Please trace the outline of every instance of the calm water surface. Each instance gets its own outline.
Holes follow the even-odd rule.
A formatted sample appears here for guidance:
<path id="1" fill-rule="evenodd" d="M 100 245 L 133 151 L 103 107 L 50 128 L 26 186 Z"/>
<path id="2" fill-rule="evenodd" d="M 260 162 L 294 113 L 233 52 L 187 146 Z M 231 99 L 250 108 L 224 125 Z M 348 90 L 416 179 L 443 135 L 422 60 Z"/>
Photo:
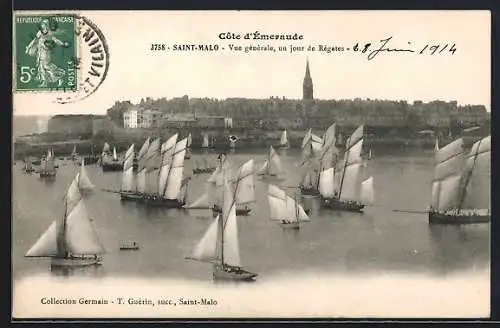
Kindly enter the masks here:
<path id="1" fill-rule="evenodd" d="M 433 274 L 442 275 L 489 268 L 489 225 L 451 226 L 429 226 L 426 214 L 393 212 L 393 209 L 426 210 L 430 201 L 430 182 L 433 171 L 433 152 L 413 149 L 374 152 L 374 156 L 362 174 L 374 176 L 375 206 L 367 208 L 363 214 L 322 210 L 316 199 L 307 198 L 302 201 L 312 210 L 312 222 L 303 225 L 299 231 L 284 230 L 268 219 L 267 182 L 257 178 L 256 187 L 257 202 L 252 205 L 251 216 L 238 218 L 238 228 L 242 266 L 259 274 L 258 281 L 271 281 L 282 275 L 308 272 L 341 274 L 391 272 Z M 97 191 L 85 201 L 97 232 L 107 251 L 102 267 L 74 269 L 70 272 L 51 272 L 49 259 L 24 258 L 25 253 L 52 222 L 63 214 L 63 197 L 78 168 L 72 164 L 60 162 L 56 180 L 52 182 L 42 181 L 36 174 L 27 175 L 22 172 L 22 165 L 18 163 L 13 171 L 13 275 L 15 279 L 41 274 L 136 278 L 179 278 L 191 280 L 212 282 L 211 265 L 185 260 L 206 230 L 212 219 L 211 211 L 203 210 L 149 209 L 134 203 L 120 202 L 119 195 L 98 190 L 101 188 L 120 189 L 121 172 L 103 172 L 97 165 L 87 166 L 90 179 L 97 187 Z M 297 186 L 300 176 L 296 164 L 299 160 L 299 152 L 294 150 L 283 150 L 279 152 L 286 174 L 281 186 Z M 266 150 L 251 152 L 237 150 L 228 157 L 236 166 L 251 158 L 255 158 L 256 166 L 263 162 L 266 155 Z M 204 191 L 204 183 L 209 175 L 197 175 L 190 181 L 188 203 L 196 200 Z M 139 251 L 119 251 L 119 244 L 125 240 L 134 240 L 142 246 Z M 191 175 L 192 159 L 186 162 L 186 174 Z M 202 156 L 196 152 L 192 158 Z"/>

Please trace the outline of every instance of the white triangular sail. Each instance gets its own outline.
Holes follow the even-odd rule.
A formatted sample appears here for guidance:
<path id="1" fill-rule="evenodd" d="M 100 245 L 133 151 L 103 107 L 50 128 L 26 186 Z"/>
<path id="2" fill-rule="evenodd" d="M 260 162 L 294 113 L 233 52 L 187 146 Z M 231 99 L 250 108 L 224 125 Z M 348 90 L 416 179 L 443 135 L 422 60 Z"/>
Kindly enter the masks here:
<path id="1" fill-rule="evenodd" d="M 439 142 L 437 136 L 435 140 L 435 145 L 434 150 L 436 153 L 439 149 Z"/>
<path id="2" fill-rule="evenodd" d="M 118 160 L 116 149 L 117 148 L 113 147 L 113 160 L 116 161 Z"/>
<path id="3" fill-rule="evenodd" d="M 158 170 L 161 164 L 160 151 L 160 139 L 156 137 L 150 144 L 145 156 L 146 164 L 145 162 L 146 170 L 146 193 L 150 195 L 158 194 Z"/>
<path id="4" fill-rule="evenodd" d="M 373 181 L 373 177 L 369 177 L 369 178 L 362 182 L 361 185 L 361 193 L 360 200 L 363 204 L 371 206 L 373 206 L 374 202 L 374 192 Z"/>
<path id="5" fill-rule="evenodd" d="M 171 165 L 168 176 L 164 196 L 164 198 L 169 199 L 177 199 L 180 193 L 182 185 L 184 166 L 185 156 L 186 152 L 187 138 L 185 138 L 178 142 L 177 142 L 173 152 Z"/>
<path id="6" fill-rule="evenodd" d="M 171 166 L 174 152 L 178 137 L 178 132 L 166 140 L 161 146 L 161 165 L 158 177 L 158 195 L 164 195 L 166 188 L 167 181 Z"/>
<path id="7" fill-rule="evenodd" d="M 288 146 L 287 130 L 284 130 L 281 135 L 280 140 L 280 146 L 285 147 L 283 146 Z"/>
<path id="8" fill-rule="evenodd" d="M 323 148 L 327 148 L 333 145 L 334 146 L 335 146 L 336 140 L 336 123 L 334 123 L 328 127 L 324 134 L 323 139 Z"/>
<path id="9" fill-rule="evenodd" d="M 209 135 L 205 134 L 203 135 L 203 139 L 201 147 L 204 148 L 208 148 L 209 146 L 209 141 L 208 136 Z"/>
<path id="10" fill-rule="evenodd" d="M 464 162 L 465 156 L 463 149 L 463 139 L 459 138 L 447 145 L 442 148 L 435 153 L 435 165 L 434 180 L 441 180 L 446 177 L 450 175 L 454 174 L 460 171 L 462 167 Z"/>
<path id="11" fill-rule="evenodd" d="M 286 211 L 286 204 L 284 200 L 280 198 L 272 196 L 273 195 L 268 195 L 268 199 L 270 208 L 270 219 L 273 220 L 278 221 L 285 220 L 286 218 L 284 214 Z"/>
<path id="12" fill-rule="evenodd" d="M 212 261 L 216 260 L 217 256 L 217 240 L 219 233 L 220 221 L 221 219 L 219 214 L 209 226 L 207 230 L 204 235 L 198 243 L 194 249 L 193 254 L 187 258 L 202 261 Z"/>
<path id="13" fill-rule="evenodd" d="M 141 194 L 145 193 L 146 189 L 146 153 L 148 150 L 150 142 L 150 138 L 148 137 L 143 144 L 140 150 L 139 151 L 137 158 L 138 162 L 137 185 L 137 192 Z"/>
<path id="14" fill-rule="evenodd" d="M 344 201 L 358 201 L 359 179 L 358 181 L 359 174 L 359 170 L 362 164 L 358 163 L 357 164 L 353 164 L 345 168 L 344 172 L 344 176 L 341 187 L 340 194 L 340 199 Z"/>
<path id="15" fill-rule="evenodd" d="M 248 161 L 241 165 L 236 175 L 236 178 L 234 182 L 235 190 L 236 204 L 243 205 L 251 203 L 255 201 L 255 191 L 254 168 L 254 163 L 253 159 L 248 160 Z"/>
<path id="16" fill-rule="evenodd" d="M 122 180 L 121 191 L 124 192 L 132 192 L 136 190 L 134 183 L 134 176 L 133 167 L 129 167 L 129 168 L 122 172 Z M 144 192 L 144 189 L 141 191 Z"/>
<path id="17" fill-rule="evenodd" d="M 192 142 L 192 138 L 191 133 L 189 133 L 187 139 L 187 143 L 186 147 L 188 148 L 191 147 Z"/>
<path id="18" fill-rule="evenodd" d="M 57 227 L 56 221 L 53 221 L 49 227 L 41 236 L 37 241 L 28 251 L 25 255 L 27 257 L 50 257 L 58 255 L 57 241 L 57 231 L 56 227 Z"/>
<path id="19" fill-rule="evenodd" d="M 134 160 L 134 143 L 128 149 L 125 154 L 123 165 L 122 179 L 121 192 L 132 192 L 136 190 L 136 187 L 134 183 L 134 174 L 133 170 Z"/>
<path id="20" fill-rule="evenodd" d="M 359 170 L 362 163 L 361 150 L 362 152 L 363 139 L 364 125 L 360 125 L 351 135 L 346 142 L 346 150 L 343 162 L 339 171 L 335 170 L 335 176 L 339 175 L 338 179 L 338 183 L 335 181 L 337 177 L 334 177 L 334 189 L 337 192 L 337 185 L 340 200 L 347 201 L 358 201 L 360 184 L 359 183 Z"/>
<path id="21" fill-rule="evenodd" d="M 270 175 L 278 175 L 282 173 L 283 172 L 282 167 L 281 161 L 278 154 L 277 153 L 271 145 L 269 152 L 269 157 L 268 162 L 267 173 Z"/>
<path id="22" fill-rule="evenodd" d="M 269 162 L 267 159 L 259 168 L 256 172 L 256 174 L 261 175 L 265 175 L 267 173 L 268 169 Z"/>
<path id="23" fill-rule="evenodd" d="M 110 145 L 106 142 L 105 141 L 102 152 L 103 155 L 108 153 L 110 150 Z"/>
<path id="24" fill-rule="evenodd" d="M 458 138 L 435 152 L 435 169 L 431 192 L 431 210 L 444 211 L 455 207 L 458 205 L 460 193 L 460 185 L 462 181 L 462 168 L 464 161 L 463 142 L 463 138 Z"/>
<path id="25" fill-rule="evenodd" d="M 100 242 L 96 233 L 90 221 L 84 204 L 81 199 L 71 212 L 66 219 L 66 234 L 65 234 L 67 246 L 71 254 L 80 255 L 95 255 L 104 253 L 104 249 Z"/>
<path id="26" fill-rule="evenodd" d="M 320 173 L 319 184 L 319 191 L 322 196 L 326 198 L 333 198 L 334 196 L 335 191 L 334 186 L 334 168 L 332 167 L 325 170 Z"/>
<path id="27" fill-rule="evenodd" d="M 474 209 L 491 209 L 491 136 L 488 136 L 474 143 L 468 155 L 467 156 L 464 168 L 464 179 L 460 189 L 459 204 L 459 208 Z"/>
<path id="28" fill-rule="evenodd" d="M 82 192 L 90 192 L 94 190 L 95 188 L 94 184 L 91 182 L 89 178 L 86 170 L 84 165 L 84 161 L 82 158 L 82 161 L 79 174 L 78 183 L 79 190 Z"/>

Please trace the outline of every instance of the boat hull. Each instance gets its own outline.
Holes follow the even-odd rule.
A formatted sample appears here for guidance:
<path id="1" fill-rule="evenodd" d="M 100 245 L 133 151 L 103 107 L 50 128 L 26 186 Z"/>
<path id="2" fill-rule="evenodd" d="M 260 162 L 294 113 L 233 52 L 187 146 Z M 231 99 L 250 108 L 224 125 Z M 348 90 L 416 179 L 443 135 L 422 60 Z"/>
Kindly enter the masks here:
<path id="1" fill-rule="evenodd" d="M 239 216 L 248 216 L 252 210 L 247 208 L 248 209 L 236 209 L 236 215 Z M 218 207 L 213 207 L 211 208 L 214 215 L 214 217 L 222 213 L 222 209 Z"/>
<path id="2" fill-rule="evenodd" d="M 468 224 L 487 223 L 491 223 L 491 215 L 488 213 L 476 213 L 472 211 L 462 211 L 457 213 L 447 213 L 429 212 L 428 216 L 429 218 L 429 224 Z"/>
<path id="3" fill-rule="evenodd" d="M 143 196 L 133 193 L 120 193 L 120 200 L 123 201 L 137 201 L 141 199 L 142 197 Z"/>
<path id="4" fill-rule="evenodd" d="M 79 267 L 95 265 L 101 264 L 102 259 L 100 258 L 81 258 L 73 257 L 71 258 L 52 258 L 51 262 L 51 266 L 58 267 Z"/>
<path id="5" fill-rule="evenodd" d="M 95 164 L 99 161 L 99 157 L 84 157 L 84 164 L 86 165 L 90 165 Z"/>
<path id="6" fill-rule="evenodd" d="M 175 208 L 182 209 L 185 204 L 185 201 L 174 199 L 165 199 L 161 198 L 149 197 L 145 196 L 147 197 L 141 197 L 141 198 L 146 206 L 164 207 L 167 208 Z"/>
<path id="7" fill-rule="evenodd" d="M 365 206 L 365 205 L 358 202 L 346 202 L 335 198 L 331 199 L 323 198 L 322 205 L 323 203 L 323 208 L 344 211 L 353 212 L 357 212 L 362 213 Z"/>
<path id="8" fill-rule="evenodd" d="M 102 170 L 103 172 L 116 171 L 120 171 L 123 169 L 123 165 L 120 163 L 103 163 L 102 166 Z"/>
<path id="9" fill-rule="evenodd" d="M 206 169 L 193 169 L 193 173 L 194 175 L 205 174 L 213 173 L 215 170 L 215 168 L 210 168 Z"/>
<path id="10" fill-rule="evenodd" d="M 316 196 L 320 196 L 320 194 L 318 190 L 316 188 L 312 187 L 306 188 L 308 187 L 299 186 L 302 195 Z"/>
<path id="11" fill-rule="evenodd" d="M 40 178 L 55 178 L 56 174 L 56 172 L 54 171 L 50 172 L 40 172 Z"/>
<path id="12" fill-rule="evenodd" d="M 287 229 L 292 229 L 296 230 L 300 229 L 300 224 L 297 222 L 283 222 L 283 220 L 280 224 L 282 228 Z"/>
<path id="13" fill-rule="evenodd" d="M 213 278 L 216 280 L 225 280 L 248 281 L 254 281 L 258 274 L 247 271 L 240 268 L 234 268 L 226 265 L 216 264 L 213 268 Z"/>

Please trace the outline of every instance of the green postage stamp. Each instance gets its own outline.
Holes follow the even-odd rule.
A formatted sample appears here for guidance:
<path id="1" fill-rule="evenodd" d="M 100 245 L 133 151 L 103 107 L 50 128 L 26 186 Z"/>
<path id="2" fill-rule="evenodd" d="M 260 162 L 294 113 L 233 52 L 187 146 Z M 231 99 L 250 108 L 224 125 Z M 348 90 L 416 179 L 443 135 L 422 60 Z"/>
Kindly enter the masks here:
<path id="1" fill-rule="evenodd" d="M 14 20 L 14 86 L 15 91 L 40 91 L 53 90 L 76 91 L 78 83 L 77 77 L 78 51 L 76 32 L 77 22 L 75 16 L 70 14 L 64 15 L 41 15 L 15 15 Z"/>

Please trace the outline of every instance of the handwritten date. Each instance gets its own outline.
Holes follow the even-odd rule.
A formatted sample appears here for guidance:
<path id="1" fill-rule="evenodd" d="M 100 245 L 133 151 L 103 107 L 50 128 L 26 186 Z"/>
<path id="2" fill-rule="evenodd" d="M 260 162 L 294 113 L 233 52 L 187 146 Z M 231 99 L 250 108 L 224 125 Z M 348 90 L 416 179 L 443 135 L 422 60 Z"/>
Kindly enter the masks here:
<path id="1" fill-rule="evenodd" d="M 428 44 L 421 48 L 419 48 L 412 46 L 411 42 L 408 42 L 408 46 L 403 48 L 399 48 L 395 47 L 389 45 L 393 37 L 392 36 L 385 39 L 381 40 L 376 44 L 371 43 L 367 43 L 360 45 L 359 41 L 352 48 L 353 52 L 367 53 L 367 59 L 372 60 L 382 53 L 416 53 L 421 55 L 425 54 L 432 55 L 446 53 L 450 53 L 453 55 L 457 50 L 455 44 L 440 44 L 432 45 Z"/>

